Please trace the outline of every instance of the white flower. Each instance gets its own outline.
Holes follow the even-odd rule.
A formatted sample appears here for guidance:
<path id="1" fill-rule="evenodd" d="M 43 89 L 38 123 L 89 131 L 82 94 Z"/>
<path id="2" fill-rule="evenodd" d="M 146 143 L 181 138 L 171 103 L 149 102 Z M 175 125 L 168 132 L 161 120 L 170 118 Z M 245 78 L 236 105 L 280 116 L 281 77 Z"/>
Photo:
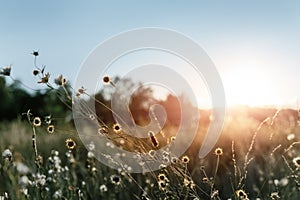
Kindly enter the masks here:
<path id="1" fill-rule="evenodd" d="M 58 76 L 58 77 L 54 79 L 54 83 L 58 85 L 59 86 L 65 85 L 67 80 L 66 80 L 65 76 L 64 78 L 63 75 L 62 75 Z"/>
<path id="2" fill-rule="evenodd" d="M 26 176 L 21 176 L 19 180 L 19 185 L 23 188 L 24 188 L 28 185 L 29 181 L 28 177 Z"/>
<path id="3" fill-rule="evenodd" d="M 23 163 L 22 162 L 18 162 L 16 167 L 18 172 L 23 175 L 27 174 L 29 172 L 29 168 Z"/>
<path id="4" fill-rule="evenodd" d="M 279 192 L 272 192 L 270 196 L 272 200 L 275 199 L 273 200 L 280 199 L 280 197 L 278 193 Z"/>
<path id="5" fill-rule="evenodd" d="M 8 149 L 6 149 L 2 152 L 2 156 L 5 160 L 7 157 L 10 161 L 12 157 L 12 152 Z"/>
<path id="6" fill-rule="evenodd" d="M 288 178 L 285 177 L 283 178 L 279 181 L 279 185 L 283 186 L 283 187 L 287 185 L 289 182 Z"/>
<path id="7" fill-rule="evenodd" d="M 100 191 L 102 192 L 106 192 L 108 190 L 106 185 L 102 184 L 100 187 Z"/>
<path id="8" fill-rule="evenodd" d="M 87 155 L 88 158 L 92 158 L 95 157 L 93 152 L 89 151 Z"/>
<path id="9" fill-rule="evenodd" d="M 36 184 L 38 184 L 42 186 L 44 186 L 46 183 L 46 176 L 42 174 L 39 174 L 39 172 L 36 176 Z"/>
<path id="10" fill-rule="evenodd" d="M 287 135 L 287 140 L 293 140 L 295 138 L 295 134 L 291 133 Z"/>
<path id="11" fill-rule="evenodd" d="M 95 146 L 94 142 L 91 142 L 88 146 L 89 150 L 91 151 L 95 150 Z"/>
<path id="12" fill-rule="evenodd" d="M 62 195 L 62 191 L 60 190 L 58 190 L 56 191 L 55 192 L 53 195 L 53 198 L 56 199 L 61 199 Z"/>

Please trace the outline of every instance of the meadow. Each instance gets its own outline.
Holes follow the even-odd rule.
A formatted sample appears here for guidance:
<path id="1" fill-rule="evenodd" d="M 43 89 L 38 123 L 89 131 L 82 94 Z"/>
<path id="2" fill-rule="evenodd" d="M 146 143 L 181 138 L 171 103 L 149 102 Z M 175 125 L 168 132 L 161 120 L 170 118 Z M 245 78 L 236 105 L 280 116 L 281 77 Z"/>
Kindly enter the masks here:
<path id="1" fill-rule="evenodd" d="M 155 151 L 176 139 L 176 132 L 180 113 L 175 99 L 171 96 L 165 100 L 155 100 L 152 96 L 151 89 L 143 88 L 133 99 L 130 109 L 136 122 L 140 124 L 147 124 L 149 118 L 147 114 L 149 106 L 140 106 L 145 99 L 162 105 L 166 108 L 168 119 L 166 126 L 161 134 L 145 139 L 137 139 L 133 137 L 126 136 L 122 129 L 113 119 L 109 107 L 109 99 L 105 98 L 104 91 L 81 101 L 82 108 L 86 110 L 86 118 L 96 121 L 100 124 L 98 133 L 99 137 L 105 137 L 111 141 L 105 148 L 107 149 L 119 147 L 134 152 L 149 154 L 149 159 L 161 160 L 160 170 L 142 173 L 132 173 L 130 166 L 121 166 L 116 170 L 104 165 L 96 159 L 97 150 L 94 144 L 84 145 L 78 135 L 71 116 L 72 95 L 76 97 L 87 95 L 84 88 L 73 89 L 63 75 L 53 79 L 45 68 L 36 66 L 37 52 L 33 52 L 35 69 L 33 69 L 33 77 L 38 79 L 38 84 L 43 84 L 47 90 L 39 93 L 35 97 L 23 95 L 28 99 L 40 103 L 31 103 L 19 108 L 17 117 L 6 118 L 9 114 L 9 110 L 1 113 L 0 134 L 0 151 L 2 155 L 0 166 L 0 200 L 5 199 L 195 199 L 300 199 L 300 111 L 291 109 L 257 108 L 242 106 L 233 107 L 228 110 L 222 133 L 212 152 L 202 159 L 198 158 L 198 152 L 209 125 L 213 120 L 210 116 L 210 110 L 194 110 L 190 115 L 200 115 L 199 129 L 193 142 L 183 155 L 178 157 L 167 151 L 160 157 L 155 157 Z M 16 94 L 17 88 L 4 84 L 2 94 Z M 1 72 L 2 79 L 11 77 L 10 67 L 4 67 Z M 95 113 L 90 113 L 88 101 L 95 101 L 97 106 Z M 112 85 L 110 77 L 104 77 L 103 81 Z M 3 105 L 4 95 L 0 101 Z"/>

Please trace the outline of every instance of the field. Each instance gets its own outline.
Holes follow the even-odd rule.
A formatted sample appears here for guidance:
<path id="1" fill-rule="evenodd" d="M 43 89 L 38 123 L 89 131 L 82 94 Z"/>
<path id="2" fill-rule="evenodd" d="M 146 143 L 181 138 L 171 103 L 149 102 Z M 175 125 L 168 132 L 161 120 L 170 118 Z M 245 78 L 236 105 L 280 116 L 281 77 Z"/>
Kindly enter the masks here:
<path id="1" fill-rule="evenodd" d="M 151 133 L 148 138 L 140 139 L 127 135 L 120 125 L 114 121 L 109 106 L 109 99 L 105 98 L 105 90 L 94 96 L 90 96 L 86 93 L 84 87 L 73 91 L 65 77 L 60 76 L 54 80 L 55 85 L 50 84 L 49 75 L 44 68 L 35 67 L 32 75 L 38 78 L 38 83 L 45 85 L 46 90 L 33 95 L 26 92 L 16 81 L 11 85 L 5 84 L 5 78 L 10 77 L 10 66 L 1 70 L 1 96 L 0 150 L 2 154 L 0 165 L 0 199 L 187 199 L 300 199 L 300 111 L 291 109 L 255 108 L 244 106 L 233 107 L 228 110 L 221 135 L 213 150 L 204 158 L 199 158 L 198 153 L 209 125 L 214 122 L 209 110 L 200 110 L 193 108 L 188 102 L 185 106 L 191 108 L 188 116 L 190 120 L 196 115 L 201 115 L 196 136 L 191 144 L 184 154 L 177 157 L 167 148 L 160 156 L 155 153 L 162 147 L 171 144 L 175 141 L 180 122 L 180 112 L 176 98 L 170 94 L 166 100 L 156 100 L 153 96 L 150 88 L 141 88 L 134 96 L 129 107 L 136 123 L 140 125 L 146 125 L 149 121 L 148 109 L 152 104 L 157 103 L 165 107 L 168 119 L 165 126 L 159 134 L 155 135 Z M 79 137 L 71 115 L 72 93 L 77 98 L 86 94 L 89 98 L 79 100 L 81 110 L 85 118 L 100 125 L 97 134 L 93 136 L 91 142 L 86 146 Z M 123 154 L 111 154 L 116 147 L 137 154 L 136 160 L 141 158 L 137 155 L 145 154 L 149 160 L 161 162 L 160 169 L 141 173 L 132 173 L 132 166 L 120 164 Z M 104 155 L 116 166 L 116 170 L 109 167 L 98 161 L 98 155 Z M 103 152 L 99 152 L 98 138 L 105 138 L 111 141 L 101 146 Z M 92 101 L 96 102 L 96 111 L 92 112 L 89 104 Z M 104 77 L 103 81 L 114 86 L 109 77 Z M 145 160 L 141 160 L 140 165 L 142 169 L 145 165 Z M 34 52 L 35 60 L 39 53 Z M 89 128 L 85 134 L 90 135 Z M 187 129 L 185 134 L 190 134 Z"/>
<path id="2" fill-rule="evenodd" d="M 93 156 L 93 148 L 87 151 L 76 135 L 74 128 L 61 125 L 57 127 L 54 133 L 49 133 L 41 127 L 35 127 L 38 157 L 35 156 L 34 148 L 32 148 L 32 125 L 20 120 L 16 120 L 12 122 L 1 122 L 1 135 L 0 148 L 2 153 L 1 166 L 0 192 L 3 198 L 14 199 L 248 199 L 299 199 L 299 175 L 300 161 L 299 122 L 298 111 L 287 110 L 239 108 L 230 113 L 231 118 L 227 120 L 221 137 L 215 148 L 216 150 L 203 159 L 199 159 L 197 154 L 201 143 L 201 130 L 205 133 L 205 127 L 201 127 L 200 131 L 193 144 L 186 153 L 187 158 L 181 157 L 169 166 L 157 171 L 140 174 L 132 174 L 127 169 L 113 170 L 97 161 Z M 72 138 L 76 144 L 75 148 L 70 147 L 66 148 L 65 143 L 65 138 Z"/>

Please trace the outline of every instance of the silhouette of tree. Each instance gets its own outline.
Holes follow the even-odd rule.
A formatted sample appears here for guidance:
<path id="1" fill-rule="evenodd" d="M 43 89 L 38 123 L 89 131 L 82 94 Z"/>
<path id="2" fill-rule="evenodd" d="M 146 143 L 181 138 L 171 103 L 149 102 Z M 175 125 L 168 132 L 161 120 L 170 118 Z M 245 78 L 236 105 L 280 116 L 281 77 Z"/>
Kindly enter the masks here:
<path id="1" fill-rule="evenodd" d="M 21 87 L 21 81 L 15 81 L 10 85 L 8 85 L 3 77 L 0 77 L 0 120 L 10 120 L 15 119 L 21 115 L 21 114 L 26 112 L 30 109 L 35 113 L 41 116 L 50 114 L 54 116 L 65 116 L 66 112 L 68 109 L 57 96 L 55 91 L 48 89 L 44 92 L 38 91 L 34 93 L 29 93 L 28 91 Z"/>

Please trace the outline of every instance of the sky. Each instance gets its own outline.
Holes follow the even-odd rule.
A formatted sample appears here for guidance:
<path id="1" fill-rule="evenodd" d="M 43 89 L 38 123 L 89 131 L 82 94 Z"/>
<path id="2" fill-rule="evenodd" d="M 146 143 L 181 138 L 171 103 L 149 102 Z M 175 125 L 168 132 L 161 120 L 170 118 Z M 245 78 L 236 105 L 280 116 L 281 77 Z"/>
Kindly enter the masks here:
<path id="1" fill-rule="evenodd" d="M 82 63 L 96 46 L 107 39 L 122 32 L 137 28 L 150 27 L 156 27 L 165 28 L 177 31 L 191 38 L 201 46 L 213 61 L 221 77 L 225 90 L 227 105 L 246 104 L 251 106 L 266 105 L 297 106 L 297 101 L 300 96 L 299 90 L 300 82 L 300 2 L 271 0 L 261 1 L 228 1 L 222 0 L 200 1 L 143 1 L 139 0 L 115 1 L 25 1 L 1 1 L 0 6 L 0 67 L 12 64 L 12 76 L 33 88 L 39 88 L 32 74 L 33 66 L 33 58 L 31 54 L 33 50 L 39 50 L 38 65 L 44 64 L 53 77 L 63 74 L 73 83 Z"/>

